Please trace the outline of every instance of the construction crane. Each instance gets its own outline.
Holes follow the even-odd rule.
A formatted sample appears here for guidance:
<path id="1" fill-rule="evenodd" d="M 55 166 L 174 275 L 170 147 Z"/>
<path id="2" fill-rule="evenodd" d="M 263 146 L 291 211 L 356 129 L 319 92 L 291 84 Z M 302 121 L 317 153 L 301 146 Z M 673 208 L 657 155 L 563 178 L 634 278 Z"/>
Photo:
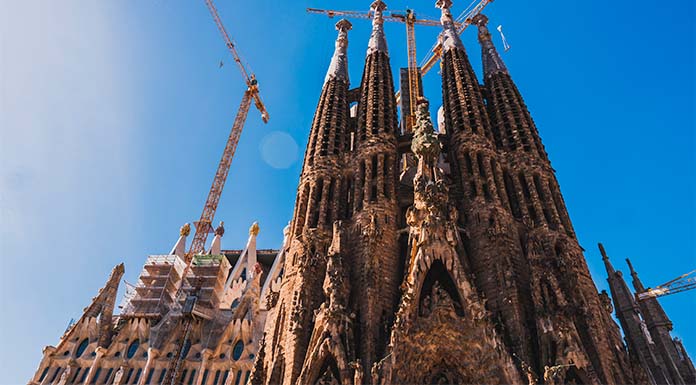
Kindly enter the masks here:
<path id="1" fill-rule="evenodd" d="M 655 298 L 677 293 L 694 289 L 696 289 L 696 270 L 693 270 L 665 283 L 652 288 L 648 288 L 644 291 L 636 294 L 636 297 L 640 302 L 651 298 Z"/>
<path id="2" fill-rule="evenodd" d="M 481 0 L 476 5 L 471 8 L 468 8 L 460 14 L 455 21 L 455 25 L 457 29 L 457 33 L 460 34 L 472 23 L 472 19 L 477 15 L 481 13 L 486 6 L 494 0 Z M 437 41 L 434 46 L 430 50 L 426 56 L 421 62 L 421 76 L 424 76 L 435 65 L 442 55 L 442 45 Z"/>
<path id="3" fill-rule="evenodd" d="M 382 13 L 382 18 L 386 21 L 403 23 L 406 25 L 408 58 L 409 102 L 409 118 L 412 120 L 415 116 L 416 103 L 419 91 L 419 81 L 416 50 L 415 25 L 441 26 L 440 20 L 420 19 L 416 17 L 414 11 L 409 9 L 405 11 L 386 11 Z M 307 8 L 307 13 L 320 14 L 324 14 L 331 18 L 338 16 L 349 18 L 372 19 L 375 13 L 372 9 L 368 12 L 350 11 L 327 10 L 311 8 Z M 400 100 L 400 92 L 397 92 L 397 104 Z M 461 28 L 461 23 L 454 23 L 459 28 Z M 406 122 L 409 126 L 413 122 Z"/>
<path id="4" fill-rule="evenodd" d="M 418 97 L 419 87 L 418 80 L 419 78 L 417 60 L 416 55 L 415 24 L 437 26 L 441 25 L 439 20 L 416 19 L 414 11 L 408 10 L 405 13 L 397 11 L 383 13 L 383 20 L 388 21 L 406 23 L 407 35 L 408 63 L 409 85 L 409 107 L 411 119 L 415 116 L 415 104 Z M 469 7 L 455 20 L 454 24 L 457 29 L 457 33 L 460 34 L 471 24 L 473 17 L 479 14 L 492 0 L 480 0 L 477 4 L 475 0 L 473 1 L 474 7 Z M 371 9 L 368 13 L 352 11 L 325 10 L 312 8 L 307 8 L 307 13 L 324 14 L 332 18 L 336 16 L 353 18 L 370 19 L 375 15 Z M 441 57 L 442 51 L 442 45 L 437 41 L 434 46 L 431 48 L 420 66 L 420 75 L 421 77 L 428 73 Z M 399 104 L 401 99 L 401 90 L 396 92 L 396 103 Z"/>
<path id="5" fill-rule="evenodd" d="M 222 156 L 200 218 L 195 224 L 195 236 L 185 257 L 186 264 L 175 297 L 178 301 L 183 295 L 184 281 L 191 267 L 194 255 L 198 254 L 204 251 L 208 235 L 212 230 L 212 223 L 229 171 L 252 101 L 260 113 L 264 123 L 268 123 L 269 115 L 259 93 L 258 83 L 254 74 L 247 70 L 238 52 L 234 43 L 227 32 L 212 0 L 204 0 L 223 39 L 239 68 L 247 87 L 244 93 Z M 195 292 L 186 295 L 182 309 L 183 329 L 182 337 L 178 341 L 163 384 L 175 385 L 185 354 L 185 348 L 194 318 L 194 308 L 198 299 Z"/>
<path id="6" fill-rule="evenodd" d="M 211 0 L 204 0 L 223 39 L 239 68 L 247 87 L 241 102 L 225 148 L 200 218 L 195 224 L 196 229 L 194 237 L 187 255 L 188 260 L 194 255 L 203 251 L 208 235 L 212 230 L 212 223 L 238 142 L 249 111 L 250 105 L 252 100 L 261 114 L 262 122 L 267 123 L 269 119 L 269 115 L 259 93 L 258 84 L 255 75 L 247 70 L 242 61 L 234 44 L 223 25 L 216 8 Z"/>

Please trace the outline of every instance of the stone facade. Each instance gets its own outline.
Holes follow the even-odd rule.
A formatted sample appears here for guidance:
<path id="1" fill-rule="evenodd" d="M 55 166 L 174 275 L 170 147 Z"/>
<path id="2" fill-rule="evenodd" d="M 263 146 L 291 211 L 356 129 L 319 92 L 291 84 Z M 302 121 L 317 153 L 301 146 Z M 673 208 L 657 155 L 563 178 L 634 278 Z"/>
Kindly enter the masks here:
<path id="1" fill-rule="evenodd" d="M 642 303 L 631 310 L 656 319 L 646 327 L 657 342 L 651 350 L 654 364 L 666 368 L 663 377 L 652 376 L 653 368 L 639 359 L 631 340 L 626 348 L 607 293 L 598 293 L 577 240 L 553 170 L 534 123 L 520 93 L 492 43 L 485 16 L 479 15 L 472 20 L 478 27 L 484 69 L 483 84 L 478 81 L 451 17 L 449 0 L 438 0 L 443 30 L 441 35 L 443 108 L 439 134 L 434 131 L 425 98 L 420 100 L 413 132 L 401 132 L 397 119 L 391 66 L 382 24 L 383 1 L 373 2 L 373 26 L 359 88 L 350 89 L 346 51 L 350 22 L 339 21 L 336 47 L 316 110 L 299 186 L 283 279 L 274 307 L 270 308 L 263 341 L 250 381 L 256 385 L 285 384 L 574 384 L 688 383 L 691 362 L 680 344 L 668 337 L 671 325 L 653 303 Z"/>
<path id="2" fill-rule="evenodd" d="M 190 230 L 188 226 L 183 227 L 179 239 L 169 254 L 152 256 L 147 259 L 137 284 L 127 286 L 124 300 L 119 312 L 115 312 L 116 294 L 125 269 L 123 264 L 116 266 L 107 282 L 76 322 L 69 326 L 56 346 L 46 346 L 37 370 L 28 383 L 32 385 L 101 384 L 126 385 L 175 384 L 198 385 L 228 385 L 245 383 L 250 375 L 263 331 L 267 304 L 273 297 L 270 293 L 279 289 L 285 250 L 256 250 L 258 226 L 253 225 L 244 250 L 221 250 L 220 246 L 224 228 L 218 227 L 209 252 L 193 256 L 190 268 L 186 269 L 185 255 L 186 237 Z"/>
<path id="3" fill-rule="evenodd" d="M 349 21 L 337 23 L 338 37 L 311 127 L 291 223 L 280 251 L 256 252 L 254 227 L 243 252 L 221 251 L 219 230 L 208 254 L 196 256 L 190 269 L 184 269 L 185 231 L 169 255 L 149 257 L 139 281 L 119 315 L 114 315 L 115 296 L 124 266 L 117 266 L 103 289 L 55 347 L 49 346 L 30 384 L 184 384 L 188 385 L 395 384 L 695 384 L 695 369 L 681 342 L 671 337 L 672 324 L 655 298 L 638 302 L 601 247 L 612 295 L 597 292 L 572 225 L 556 178 L 535 125 L 521 95 L 494 46 L 483 14 L 474 17 L 482 50 L 483 84 L 478 81 L 452 19 L 449 0 L 438 0 L 442 27 L 442 103 L 435 132 L 426 98 L 419 98 L 414 125 L 399 126 L 389 53 L 382 25 L 385 3 L 373 2 L 373 23 L 359 88 L 350 89 L 347 52 Z M 645 290 L 631 265 L 635 291 Z M 183 294 L 170 288 L 183 285 Z M 614 310 L 622 328 L 612 318 Z"/>

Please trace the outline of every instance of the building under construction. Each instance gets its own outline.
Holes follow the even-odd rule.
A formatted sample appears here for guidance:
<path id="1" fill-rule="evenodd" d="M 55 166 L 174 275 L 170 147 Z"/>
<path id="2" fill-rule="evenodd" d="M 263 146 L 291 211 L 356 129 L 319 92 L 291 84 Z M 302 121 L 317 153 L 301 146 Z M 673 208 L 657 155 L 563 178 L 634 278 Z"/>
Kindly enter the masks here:
<path id="1" fill-rule="evenodd" d="M 249 377 L 263 330 L 266 313 L 266 299 L 272 291 L 278 292 L 284 259 L 284 247 L 277 250 L 258 250 L 255 243 L 259 228 L 255 223 L 250 230 L 247 244 L 243 250 L 222 250 L 221 243 L 224 229 L 218 226 L 210 248 L 203 253 L 194 255 L 187 270 L 185 246 L 190 227 L 182 227 L 180 236 L 169 254 L 148 256 L 136 284 L 125 284 L 126 292 L 121 305 L 115 309 L 117 291 L 124 272 L 122 263 L 114 268 L 107 282 L 77 321 L 70 325 L 56 346 L 49 346 L 44 349 L 44 357 L 29 384 L 176 384 L 207 385 L 239 384 Z"/>
<path id="2" fill-rule="evenodd" d="M 251 227 L 246 248 L 229 252 L 220 247 L 225 228 L 209 228 L 238 136 L 252 100 L 266 121 L 268 116 L 259 97 L 255 78 L 241 67 L 248 88 L 190 249 L 186 251 L 187 224 L 169 254 L 148 257 L 137 283 L 128 287 L 119 313 L 114 307 L 124 265 L 118 266 L 79 320 L 69 327 L 56 346 L 48 346 L 30 384 L 302 385 L 493 384 L 695 384 L 696 371 L 682 343 L 671 336 L 672 325 L 656 297 L 694 286 L 692 280 L 674 280 L 654 291 L 645 287 L 630 264 L 634 293 L 601 247 L 611 293 L 598 292 L 589 271 L 551 164 L 528 108 L 494 44 L 481 10 L 489 1 L 483 0 L 463 21 L 452 18 L 450 0 L 438 0 L 440 37 L 430 64 L 441 60 L 443 106 L 435 129 L 419 78 L 430 63 L 420 69 L 414 65 L 413 26 L 434 22 L 387 13 L 385 3 L 376 0 L 368 17 L 373 22 L 360 83 L 352 88 L 348 74 L 347 44 L 351 23 L 344 19 L 335 24 L 338 32 L 309 136 L 292 219 L 279 250 L 256 250 L 257 224 Z M 403 71 L 400 121 L 383 21 L 405 21 L 409 37 L 409 66 Z M 477 25 L 483 65 L 482 83 L 477 77 L 459 35 L 468 24 Z M 206 1 L 232 53 L 237 54 L 210 2 Z M 215 234 L 210 247 L 203 249 L 208 232 Z M 325 11 L 330 15 L 363 16 L 356 13 Z"/>

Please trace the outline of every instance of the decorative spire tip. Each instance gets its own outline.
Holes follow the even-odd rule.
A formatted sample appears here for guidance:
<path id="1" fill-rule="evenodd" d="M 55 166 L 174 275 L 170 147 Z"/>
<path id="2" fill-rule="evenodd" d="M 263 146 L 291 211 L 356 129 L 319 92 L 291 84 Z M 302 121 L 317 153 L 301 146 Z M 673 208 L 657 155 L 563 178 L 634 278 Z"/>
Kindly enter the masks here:
<path id="1" fill-rule="evenodd" d="M 258 235 L 260 231 L 260 227 L 258 223 L 259 222 L 254 222 L 251 226 L 249 230 L 249 235 L 255 236 L 259 236 Z"/>
<path id="2" fill-rule="evenodd" d="M 191 228 L 189 223 L 185 223 L 180 229 L 180 236 L 187 236 L 190 234 Z"/>
<path id="3" fill-rule="evenodd" d="M 336 25 L 336 30 L 343 32 L 346 32 L 352 29 L 352 24 L 349 20 L 345 19 L 341 19 Z"/>

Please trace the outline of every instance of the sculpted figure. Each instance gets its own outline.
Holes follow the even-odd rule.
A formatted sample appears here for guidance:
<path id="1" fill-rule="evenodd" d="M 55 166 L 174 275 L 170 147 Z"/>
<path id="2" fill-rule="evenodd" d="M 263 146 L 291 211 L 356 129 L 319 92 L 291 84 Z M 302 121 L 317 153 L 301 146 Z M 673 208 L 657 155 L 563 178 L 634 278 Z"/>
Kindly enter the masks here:
<path id="1" fill-rule="evenodd" d="M 121 383 L 122 378 L 124 374 L 124 370 L 123 366 L 121 366 L 114 376 L 113 385 L 120 385 Z"/>
<path id="2" fill-rule="evenodd" d="M 362 366 L 360 362 L 356 360 L 351 363 L 350 366 L 354 371 L 354 377 L 353 384 L 356 385 L 363 385 L 363 375 L 364 375 Z"/>

